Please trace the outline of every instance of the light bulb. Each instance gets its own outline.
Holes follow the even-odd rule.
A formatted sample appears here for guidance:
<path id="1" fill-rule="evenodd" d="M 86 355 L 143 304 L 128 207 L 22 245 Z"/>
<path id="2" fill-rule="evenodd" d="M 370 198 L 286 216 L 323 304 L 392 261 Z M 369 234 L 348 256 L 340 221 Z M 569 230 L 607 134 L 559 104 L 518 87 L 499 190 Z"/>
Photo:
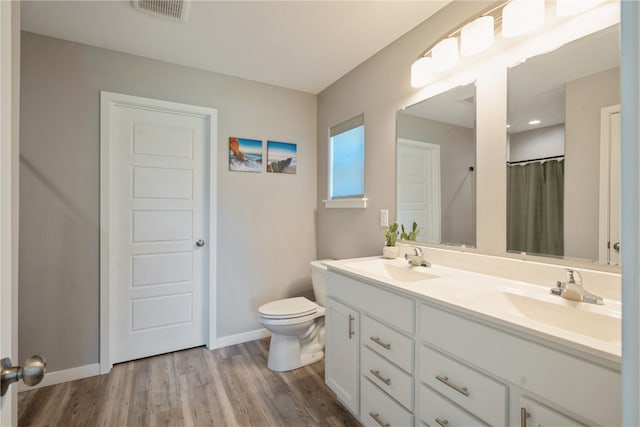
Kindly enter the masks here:
<path id="1" fill-rule="evenodd" d="M 503 8 L 502 17 L 502 34 L 504 38 L 515 37 L 524 34 L 540 26 L 544 23 L 545 11 L 545 5 L 544 0 L 513 0 Z"/>
<path id="2" fill-rule="evenodd" d="M 433 72 L 433 61 L 431 57 L 421 57 L 412 64 L 411 69 L 411 86 L 415 88 L 422 87 L 431 81 L 432 76 Z"/>
<path id="3" fill-rule="evenodd" d="M 486 50 L 493 44 L 494 38 L 494 18 L 491 16 L 483 16 L 464 26 L 461 31 L 460 52 L 462 56 L 468 56 L 480 53 Z"/>
<path id="4" fill-rule="evenodd" d="M 458 39 L 454 37 L 450 37 L 442 40 L 435 45 L 432 50 L 433 65 L 434 71 L 441 72 L 453 67 L 457 62 L 459 57 L 458 54 Z"/>

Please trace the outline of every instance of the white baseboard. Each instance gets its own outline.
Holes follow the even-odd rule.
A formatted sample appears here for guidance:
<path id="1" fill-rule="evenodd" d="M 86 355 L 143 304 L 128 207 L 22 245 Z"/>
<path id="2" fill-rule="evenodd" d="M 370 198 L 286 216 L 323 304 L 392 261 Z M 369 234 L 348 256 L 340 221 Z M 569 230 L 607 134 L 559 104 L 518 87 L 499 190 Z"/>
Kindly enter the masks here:
<path id="1" fill-rule="evenodd" d="M 22 392 L 36 389 L 93 376 L 100 375 L 100 363 L 87 365 L 58 371 L 47 372 L 40 384 L 30 387 L 21 382 L 18 385 L 18 392 Z M 256 330 L 247 332 L 218 338 L 213 345 L 208 348 L 213 349 L 225 347 L 255 340 L 270 336 L 270 332 L 263 328 Z"/>
<path id="2" fill-rule="evenodd" d="M 38 385 L 30 387 L 25 385 L 23 382 L 19 382 L 18 387 L 18 392 L 22 392 L 27 391 L 71 381 L 93 376 L 100 374 L 100 366 L 97 362 L 96 364 L 91 364 L 59 371 L 47 372 L 42 381 Z"/>
<path id="3" fill-rule="evenodd" d="M 256 330 L 247 332 L 239 334 L 222 337 L 217 338 L 213 345 L 209 346 L 210 350 L 247 342 L 252 341 L 266 337 L 271 335 L 269 331 L 263 328 Z"/>

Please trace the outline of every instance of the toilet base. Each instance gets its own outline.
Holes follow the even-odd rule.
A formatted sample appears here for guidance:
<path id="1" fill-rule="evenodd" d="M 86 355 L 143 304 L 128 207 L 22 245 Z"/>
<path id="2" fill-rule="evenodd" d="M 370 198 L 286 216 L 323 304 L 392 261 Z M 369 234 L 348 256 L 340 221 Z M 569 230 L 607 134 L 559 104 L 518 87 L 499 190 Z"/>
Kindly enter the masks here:
<path id="1" fill-rule="evenodd" d="M 316 362 L 320 360 L 325 356 L 321 346 L 317 346 L 312 350 L 318 350 L 307 353 L 302 353 L 298 335 L 288 335 L 272 334 L 268 358 L 268 368 L 277 372 L 281 372 L 293 370 Z"/>

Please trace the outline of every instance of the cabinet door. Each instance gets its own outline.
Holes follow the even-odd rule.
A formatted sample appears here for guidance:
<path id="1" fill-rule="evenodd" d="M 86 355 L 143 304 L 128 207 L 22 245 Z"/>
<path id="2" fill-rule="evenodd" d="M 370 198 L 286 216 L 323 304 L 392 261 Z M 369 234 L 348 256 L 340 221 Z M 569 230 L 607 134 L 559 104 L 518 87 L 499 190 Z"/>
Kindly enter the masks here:
<path id="1" fill-rule="evenodd" d="M 326 318 L 326 361 L 325 382 L 336 394 L 339 400 L 353 413 L 357 416 L 359 415 L 359 340 L 359 312 L 330 298 L 327 303 Z"/>
<path id="2" fill-rule="evenodd" d="M 528 427 L 556 427 L 560 426 L 567 427 L 577 427 L 582 425 L 552 410 L 551 409 L 525 397 L 520 398 L 520 404 L 519 408 L 521 425 Z"/>

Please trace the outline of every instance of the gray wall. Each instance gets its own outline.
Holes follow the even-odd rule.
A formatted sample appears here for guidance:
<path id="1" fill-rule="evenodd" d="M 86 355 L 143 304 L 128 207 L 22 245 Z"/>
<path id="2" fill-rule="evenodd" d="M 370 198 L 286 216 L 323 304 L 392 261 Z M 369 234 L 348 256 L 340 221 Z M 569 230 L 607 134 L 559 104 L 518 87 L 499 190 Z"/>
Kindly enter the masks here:
<path id="1" fill-rule="evenodd" d="M 564 124 L 560 124 L 512 134 L 509 135 L 508 156 L 509 161 L 520 161 L 532 159 L 564 155 L 564 143 L 565 139 L 564 132 Z"/>
<path id="2" fill-rule="evenodd" d="M 600 134 L 601 108 L 620 103 L 620 90 L 619 67 L 566 83 L 565 121 L 566 140 L 565 145 L 565 198 L 564 203 L 565 215 L 564 226 L 565 254 L 572 257 L 594 260 L 598 260 L 599 200 Z"/>
<path id="3" fill-rule="evenodd" d="M 456 1 L 448 5 L 432 17 L 403 36 L 318 94 L 318 179 L 317 183 L 318 211 L 318 257 L 342 258 L 380 254 L 384 243 L 383 230 L 379 225 L 379 209 L 389 209 L 391 222 L 395 219 L 395 167 L 396 111 L 419 100 L 414 98 L 420 91 L 410 87 L 410 66 L 430 44 L 475 13 L 479 13 L 495 2 L 475 1 Z M 326 209 L 321 201 L 328 196 L 327 184 L 328 162 L 328 129 L 332 126 L 364 112 L 365 128 L 365 193 L 368 198 L 368 207 L 364 209 Z M 491 93 L 491 97 L 498 98 L 502 95 L 499 90 L 487 88 Z M 486 89 L 479 89 L 478 97 L 486 95 L 480 92 Z M 501 115 L 500 110 L 493 110 L 493 114 Z M 494 217 L 495 204 L 490 203 Z M 487 229 L 488 233 L 495 236 L 492 230 Z"/>
<path id="4" fill-rule="evenodd" d="M 19 360 L 40 352 L 47 357 L 49 371 L 55 371 L 99 362 L 99 94 L 101 90 L 217 108 L 218 112 L 218 164 L 217 321 L 219 338 L 261 328 L 256 309 L 260 304 L 278 298 L 309 293 L 311 286 L 307 263 L 315 258 L 316 154 L 316 96 L 309 94 L 27 33 L 22 34 L 21 104 Z M 228 172 L 228 136 L 298 143 L 297 175 Z"/>
<path id="5" fill-rule="evenodd" d="M 475 130 L 473 129 L 399 113 L 397 117 L 397 137 L 426 142 L 440 145 L 441 179 L 441 242 L 475 246 L 475 207 L 473 202 L 474 172 L 469 171 L 469 167 L 475 165 Z"/>

